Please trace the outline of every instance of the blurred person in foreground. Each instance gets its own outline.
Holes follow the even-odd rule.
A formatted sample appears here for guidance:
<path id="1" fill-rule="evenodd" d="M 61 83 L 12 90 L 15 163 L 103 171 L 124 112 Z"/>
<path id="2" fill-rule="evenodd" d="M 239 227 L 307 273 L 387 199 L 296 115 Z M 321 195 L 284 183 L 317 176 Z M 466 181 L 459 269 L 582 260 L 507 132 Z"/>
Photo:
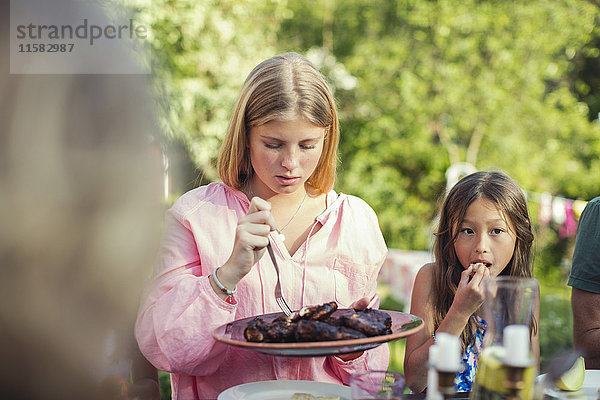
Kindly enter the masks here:
<path id="1" fill-rule="evenodd" d="M 600 197 L 596 197 L 587 204 L 578 223 L 577 235 L 568 285 L 572 287 L 571 300 L 573 316 L 573 332 L 575 348 L 584 354 L 586 369 L 600 369 Z"/>
<path id="2" fill-rule="evenodd" d="M 154 257 L 160 214 L 159 166 L 152 159 L 149 139 L 155 130 L 148 89 L 149 76 L 79 75 L 18 75 L 9 73 L 9 42 L 6 29 L 1 34 L 0 49 L 4 55 L 0 62 L 0 261 L 2 268 L 0 284 L 0 397 L 10 399 L 160 399 L 157 372 L 142 356 L 133 337 L 133 326 L 142 284 Z M 0 11 L 2 26 L 9 27 L 8 2 L 3 2 Z M 33 8 L 30 15 L 39 16 Z"/>

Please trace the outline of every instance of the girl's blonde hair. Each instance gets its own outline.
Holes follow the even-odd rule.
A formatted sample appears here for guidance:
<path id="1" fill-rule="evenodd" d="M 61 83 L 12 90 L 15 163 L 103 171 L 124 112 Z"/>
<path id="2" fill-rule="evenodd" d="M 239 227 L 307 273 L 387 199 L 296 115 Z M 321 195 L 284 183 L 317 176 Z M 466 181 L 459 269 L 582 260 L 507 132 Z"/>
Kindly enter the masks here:
<path id="1" fill-rule="evenodd" d="M 446 315 L 452 303 L 464 268 L 459 262 L 454 245 L 467 209 L 472 202 L 482 198 L 494 203 L 504 216 L 514 227 L 516 238 L 514 253 L 510 261 L 500 275 L 527 277 L 533 277 L 532 256 L 532 245 L 534 237 L 526 199 L 524 193 L 517 183 L 504 173 L 480 171 L 469 175 L 460 180 L 446 195 L 441 208 L 438 228 L 435 235 L 434 252 L 436 267 L 433 273 L 434 281 L 433 302 L 434 330 L 438 327 Z M 473 339 L 476 331 L 480 324 L 475 316 L 471 316 L 467 325 L 461 336 L 461 341 L 464 349 Z"/>
<path id="2" fill-rule="evenodd" d="M 218 172 L 223 182 L 229 186 L 238 189 L 243 188 L 251 178 L 253 173 L 248 146 L 248 135 L 250 128 L 262 125 L 274 120 L 287 121 L 302 118 L 318 126 L 326 128 L 323 152 L 315 170 L 307 182 L 319 192 L 326 192 L 332 189 L 334 184 L 339 136 L 339 124 L 334 98 L 325 78 L 308 59 L 296 53 L 288 53 L 270 58 L 257 65 L 247 77 L 235 106 L 226 135 L 221 148 L 218 160 Z"/>

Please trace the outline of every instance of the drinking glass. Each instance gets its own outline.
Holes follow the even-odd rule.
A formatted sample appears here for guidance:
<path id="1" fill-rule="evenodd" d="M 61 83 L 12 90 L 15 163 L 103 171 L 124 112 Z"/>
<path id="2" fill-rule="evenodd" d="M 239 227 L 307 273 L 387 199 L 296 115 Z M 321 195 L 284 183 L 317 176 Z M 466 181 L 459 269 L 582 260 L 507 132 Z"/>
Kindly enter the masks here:
<path id="1" fill-rule="evenodd" d="M 405 381 L 403 375 L 397 372 L 380 370 L 368 370 L 352 374 L 350 378 L 350 383 L 352 400 L 373 399 L 392 399 L 396 396 L 400 396 L 404 393 L 405 385 Z"/>
<path id="2" fill-rule="evenodd" d="M 504 341 L 504 330 L 507 326 L 514 325 L 520 325 L 530 328 L 539 291 L 539 288 L 536 280 L 532 278 L 527 278 L 507 276 L 500 276 L 493 278 L 486 278 L 484 282 L 486 303 L 485 308 L 486 313 L 485 315 L 488 325 L 484 341 L 484 346 L 497 345 L 502 345 Z"/>
<path id="3" fill-rule="evenodd" d="M 485 296 L 485 319 L 487 323 L 487 328 L 483 340 L 483 348 L 479 356 L 476 376 L 470 398 L 472 400 L 485 400 L 493 398 L 518 398 L 522 400 L 530 400 L 533 396 L 533 384 L 537 371 L 530 340 L 534 312 L 539 296 L 539 288 L 536 280 L 532 278 L 500 276 L 484 278 Z"/>

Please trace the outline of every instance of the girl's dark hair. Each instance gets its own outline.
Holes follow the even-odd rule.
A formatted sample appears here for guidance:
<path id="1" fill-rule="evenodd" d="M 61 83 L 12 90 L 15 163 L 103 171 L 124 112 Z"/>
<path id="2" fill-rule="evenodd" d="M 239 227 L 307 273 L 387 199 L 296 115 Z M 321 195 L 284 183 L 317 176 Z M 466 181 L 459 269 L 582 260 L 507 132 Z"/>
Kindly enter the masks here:
<path id="1" fill-rule="evenodd" d="M 435 234 L 434 253 L 436 266 L 433 273 L 434 282 L 433 301 L 434 330 L 438 327 L 446 315 L 452 303 L 464 268 L 460 263 L 456 254 L 454 244 L 459 232 L 459 228 L 463 220 L 468 207 L 477 199 L 485 199 L 495 204 L 498 209 L 514 229 L 516 238 L 514 254 L 501 275 L 528 277 L 533 277 L 532 252 L 533 235 L 526 197 L 523 191 L 513 179 L 501 172 L 491 172 L 481 171 L 469 175 L 463 178 L 453 187 L 448 192 L 441 206 L 438 228 Z M 480 322 L 472 315 L 460 338 L 464 349 L 473 339 Z"/>

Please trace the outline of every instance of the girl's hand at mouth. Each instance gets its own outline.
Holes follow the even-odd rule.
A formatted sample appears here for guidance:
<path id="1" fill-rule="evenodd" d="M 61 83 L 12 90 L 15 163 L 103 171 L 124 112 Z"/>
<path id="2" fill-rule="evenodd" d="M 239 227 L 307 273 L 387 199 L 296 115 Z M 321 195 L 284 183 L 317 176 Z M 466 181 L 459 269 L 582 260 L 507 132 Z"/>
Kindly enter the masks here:
<path id="1" fill-rule="evenodd" d="M 468 267 L 471 268 L 471 272 L 469 275 L 469 281 L 480 269 L 483 270 L 487 270 L 488 274 L 485 276 L 489 275 L 489 267 L 491 267 L 491 264 L 487 264 L 482 262 L 476 262 L 478 263 L 473 263 Z"/>
<path id="2" fill-rule="evenodd" d="M 461 279 L 457 288 L 454 301 L 452 307 L 456 307 L 456 311 L 467 317 L 476 312 L 484 301 L 484 290 L 482 282 L 484 277 L 489 277 L 490 273 L 489 270 L 483 262 L 471 265 L 461 273 Z"/>

